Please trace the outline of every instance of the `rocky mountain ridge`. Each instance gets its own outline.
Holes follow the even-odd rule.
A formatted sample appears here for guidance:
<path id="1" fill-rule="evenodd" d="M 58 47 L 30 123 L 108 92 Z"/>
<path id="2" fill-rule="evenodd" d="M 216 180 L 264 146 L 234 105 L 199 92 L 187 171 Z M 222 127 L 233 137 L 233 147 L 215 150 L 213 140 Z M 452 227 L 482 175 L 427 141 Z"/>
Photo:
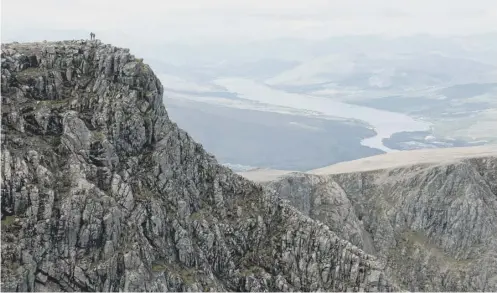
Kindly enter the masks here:
<path id="1" fill-rule="evenodd" d="M 387 291 L 399 289 L 383 269 L 385 264 L 338 236 L 325 225 L 307 217 L 285 202 L 221 165 L 186 133 L 169 119 L 162 101 L 163 87 L 150 67 L 124 49 L 96 41 L 76 41 L 2 44 L 2 178 L 1 291 L 309 291 L 313 290 L 336 291 L 352 290 Z"/>
<path id="2" fill-rule="evenodd" d="M 1 291 L 382 291 L 405 290 L 461 291 L 496 290 L 496 184 L 497 180 L 495 156 L 465 160 L 449 164 L 402 167 L 386 170 L 332 174 L 293 174 L 261 185 L 250 181 L 222 166 L 185 132 L 169 119 L 162 100 L 163 88 L 150 67 L 124 49 L 94 41 L 66 41 L 62 42 L 2 44 L 2 180 Z"/>
<path id="3" fill-rule="evenodd" d="M 386 262 L 386 270 L 400 287 L 413 291 L 497 291 L 497 146 L 480 147 L 412 151 L 387 154 L 338 164 L 304 173 L 275 170 L 255 170 L 241 174 L 247 177 L 264 183 L 269 191 L 287 200 L 305 214 L 327 225 L 341 237 Z"/>

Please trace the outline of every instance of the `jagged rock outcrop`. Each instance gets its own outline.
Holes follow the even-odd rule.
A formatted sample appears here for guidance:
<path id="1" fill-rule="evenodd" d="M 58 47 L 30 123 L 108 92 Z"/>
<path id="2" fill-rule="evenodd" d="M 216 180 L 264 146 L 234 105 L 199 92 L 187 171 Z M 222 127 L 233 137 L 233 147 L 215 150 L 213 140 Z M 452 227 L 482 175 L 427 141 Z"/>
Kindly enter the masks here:
<path id="1" fill-rule="evenodd" d="M 1 291 L 204 291 L 371 290 L 397 290 L 397 286 L 383 270 L 384 264 L 338 236 L 324 224 L 309 218 L 275 196 L 265 193 L 260 185 L 251 182 L 220 165 L 184 132 L 169 120 L 162 99 L 162 86 L 149 67 L 126 50 L 95 41 L 69 41 L 52 43 L 2 44 L 2 184 Z M 483 229 L 480 235 L 487 235 L 491 230 Z"/>
<path id="2" fill-rule="evenodd" d="M 303 173 L 291 173 L 266 183 L 268 190 L 289 201 L 305 214 L 327 225 L 342 238 L 347 240 L 387 263 L 386 271 L 400 287 L 412 291 L 497 291 L 497 146 L 461 149 L 456 151 L 445 150 L 408 152 L 404 155 L 386 155 L 376 158 L 363 160 L 367 170 L 352 171 L 362 162 L 343 163 L 339 166 Z M 402 165 L 398 160 L 391 160 L 396 166 L 384 168 L 378 163 L 387 161 L 391 158 L 418 161 L 422 163 Z M 445 152 L 447 160 L 437 161 L 437 157 Z M 465 159 L 463 152 L 469 153 Z M 457 155 L 460 159 L 451 159 Z M 258 174 L 246 174 L 253 177 Z"/>

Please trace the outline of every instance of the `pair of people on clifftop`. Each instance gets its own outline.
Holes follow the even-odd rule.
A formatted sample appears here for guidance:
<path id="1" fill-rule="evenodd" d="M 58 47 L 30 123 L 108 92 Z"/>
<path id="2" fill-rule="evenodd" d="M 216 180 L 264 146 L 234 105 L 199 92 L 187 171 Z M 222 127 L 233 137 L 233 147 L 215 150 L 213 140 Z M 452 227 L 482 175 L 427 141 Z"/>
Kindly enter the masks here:
<path id="1" fill-rule="evenodd" d="M 92 31 L 90 34 L 90 40 L 95 40 L 95 35 Z"/>

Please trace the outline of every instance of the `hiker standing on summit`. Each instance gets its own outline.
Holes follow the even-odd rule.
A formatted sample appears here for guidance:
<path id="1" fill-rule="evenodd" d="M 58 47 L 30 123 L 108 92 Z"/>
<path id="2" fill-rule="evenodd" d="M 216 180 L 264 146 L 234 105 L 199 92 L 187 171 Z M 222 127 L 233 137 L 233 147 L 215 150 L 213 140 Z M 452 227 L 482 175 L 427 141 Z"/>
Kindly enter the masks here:
<path id="1" fill-rule="evenodd" d="M 90 34 L 90 40 L 95 40 L 95 35 L 92 31 Z"/>

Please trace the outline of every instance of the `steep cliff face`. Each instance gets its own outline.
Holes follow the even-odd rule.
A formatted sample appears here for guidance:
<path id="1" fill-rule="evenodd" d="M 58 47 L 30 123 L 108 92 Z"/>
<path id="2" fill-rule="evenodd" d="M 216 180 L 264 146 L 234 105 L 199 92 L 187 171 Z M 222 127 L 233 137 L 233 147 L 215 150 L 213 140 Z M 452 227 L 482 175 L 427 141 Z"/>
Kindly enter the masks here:
<path id="1" fill-rule="evenodd" d="M 463 149 L 457 152 L 446 150 L 448 161 L 438 162 L 436 157 L 445 151 L 426 151 L 425 157 L 428 162 L 421 164 L 408 164 L 404 166 L 399 162 L 392 160 L 396 168 L 381 168 L 371 158 L 365 171 L 352 171 L 361 164 L 353 162 L 312 172 L 288 174 L 266 183 L 268 190 L 286 199 L 305 214 L 327 225 L 341 237 L 358 246 L 368 253 L 376 256 L 387 264 L 386 270 L 400 287 L 413 291 L 497 291 L 497 147 Z M 423 161 L 418 152 L 405 153 L 406 160 Z M 377 159 L 385 162 L 395 156 L 387 155 Z M 459 159 L 454 160 L 455 154 L 461 155 Z M 481 151 L 485 155 L 474 155 Z M 468 152 L 466 159 L 462 152 Z"/>
<path id="2" fill-rule="evenodd" d="M 393 290 L 398 289 L 383 271 L 383 264 L 347 241 L 341 239 L 325 225 L 309 218 L 275 196 L 265 193 L 261 187 L 221 166 L 183 131 L 168 119 L 162 100 L 162 86 L 150 68 L 125 50 L 96 42 L 69 41 L 53 43 L 2 44 L 2 233 L 1 237 L 2 291 L 33 291 L 50 290 L 104 291 L 229 290 L 239 291 L 334 290 Z"/>

